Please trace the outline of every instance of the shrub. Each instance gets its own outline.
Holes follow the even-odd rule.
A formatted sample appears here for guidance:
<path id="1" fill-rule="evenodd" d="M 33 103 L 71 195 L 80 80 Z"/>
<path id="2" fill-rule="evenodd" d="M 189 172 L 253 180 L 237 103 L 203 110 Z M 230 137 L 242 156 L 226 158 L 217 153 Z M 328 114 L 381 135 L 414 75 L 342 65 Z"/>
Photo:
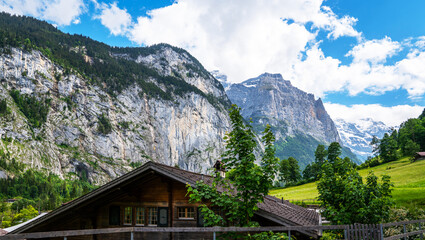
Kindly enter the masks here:
<path id="1" fill-rule="evenodd" d="M 103 134 L 109 134 L 112 130 L 112 126 L 108 118 L 103 114 L 98 118 L 98 131 Z"/>

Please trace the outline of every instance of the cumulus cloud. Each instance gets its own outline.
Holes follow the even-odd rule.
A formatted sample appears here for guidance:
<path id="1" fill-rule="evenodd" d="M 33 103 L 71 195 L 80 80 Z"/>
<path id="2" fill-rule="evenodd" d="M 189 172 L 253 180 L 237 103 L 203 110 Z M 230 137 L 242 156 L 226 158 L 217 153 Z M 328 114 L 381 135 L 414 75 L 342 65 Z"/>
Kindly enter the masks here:
<path id="1" fill-rule="evenodd" d="M 242 7 L 239 1 L 215 0 L 181 0 L 167 7 L 151 10 L 147 16 L 138 17 L 129 34 L 131 40 L 139 44 L 149 45 L 164 42 L 187 49 L 205 65 L 207 69 L 218 69 L 227 75 L 229 80 L 233 82 L 239 82 L 260 74 L 266 71 L 283 73 L 298 61 L 302 52 L 306 50 L 310 44 L 316 41 L 317 31 L 329 31 L 329 38 L 335 39 L 342 36 L 358 36 L 362 35 L 353 29 L 356 19 L 349 17 L 338 18 L 329 8 L 322 8 L 322 0 L 304 0 L 270 1 L 248 0 L 243 2 Z M 309 22 L 313 23 L 313 29 L 307 29 L 305 25 Z"/>
<path id="2" fill-rule="evenodd" d="M 324 103 L 326 109 L 332 119 L 342 119 L 346 121 L 355 123 L 360 121 L 361 119 L 370 118 L 376 121 L 381 121 L 388 126 L 399 126 L 403 122 L 410 118 L 417 118 L 421 114 L 424 109 L 424 106 L 418 106 L 400 105 L 389 107 L 385 107 L 381 105 L 377 104 L 371 104 L 365 105 L 361 104 L 349 106 L 339 104 L 331 103 Z"/>
<path id="3" fill-rule="evenodd" d="M 84 12 L 86 8 L 85 4 L 83 0 L 0 0 L 0 11 L 4 11 L 13 14 L 24 15 L 28 15 L 45 20 L 51 21 L 59 25 L 69 25 L 74 22 L 79 23 L 79 16 Z"/>
<path id="4" fill-rule="evenodd" d="M 110 30 L 111 34 L 115 35 L 125 35 L 132 23 L 131 16 L 126 9 L 121 9 L 118 7 L 116 2 L 109 4 L 101 3 L 103 4 L 97 4 L 97 6 L 101 11 L 100 15 L 95 16 L 95 19 L 100 19 L 101 23 Z"/>
<path id="5" fill-rule="evenodd" d="M 323 28 L 329 31 L 327 37 L 331 39 L 336 39 L 343 36 L 357 37 L 357 38 L 361 39 L 361 33 L 354 29 L 354 25 L 356 24 L 357 20 L 356 18 L 348 16 L 344 16 L 340 19 L 327 5 L 322 7 L 323 12 L 320 14 L 314 15 L 313 20 L 313 24 L 319 28 Z"/>
<path id="6" fill-rule="evenodd" d="M 388 37 L 379 40 L 375 39 L 374 40 L 366 41 L 356 46 L 350 51 L 345 56 L 353 56 L 353 62 L 364 62 L 362 61 L 370 62 L 374 64 L 384 62 L 387 58 L 392 56 L 396 54 L 397 52 L 401 50 L 401 44 L 396 41 L 391 41 L 392 40 Z"/>
<path id="7" fill-rule="evenodd" d="M 320 48 L 318 44 L 307 50 L 305 58 L 301 59 L 293 65 L 291 70 L 286 73 L 285 77 L 293 81 L 294 85 L 306 91 L 311 92 L 318 96 L 324 96 L 327 92 L 347 90 L 351 96 L 356 95 L 362 92 L 373 95 L 377 95 L 382 94 L 388 91 L 396 90 L 401 88 L 407 90 L 410 98 L 415 99 L 422 98 L 425 91 L 425 71 L 423 67 L 425 63 L 425 53 L 418 48 L 413 49 L 405 43 L 393 42 L 389 37 L 379 40 L 363 41 L 353 48 L 347 55 L 353 56 L 353 61 L 347 65 L 342 65 L 339 60 L 331 57 L 326 57 Z M 407 47 L 411 49 L 410 53 L 402 59 L 391 64 L 386 64 L 387 59 Z M 412 45 L 420 45 L 421 38 Z"/>

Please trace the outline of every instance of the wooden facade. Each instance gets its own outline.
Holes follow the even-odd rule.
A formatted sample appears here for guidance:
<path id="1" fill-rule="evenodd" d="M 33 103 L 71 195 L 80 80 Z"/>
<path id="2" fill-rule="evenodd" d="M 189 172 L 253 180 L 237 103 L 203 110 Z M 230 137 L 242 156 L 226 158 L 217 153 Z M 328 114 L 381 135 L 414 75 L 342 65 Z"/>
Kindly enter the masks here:
<path id="1" fill-rule="evenodd" d="M 171 167 L 154 168 L 156 164 L 149 164 L 153 167 L 146 167 L 133 173 L 125 175 L 86 195 L 67 204 L 26 226 L 20 228 L 11 233 L 22 233 L 85 229 L 115 228 L 130 227 L 202 227 L 202 218 L 199 213 L 198 204 L 190 203 L 187 194 L 186 180 L 196 177 L 206 178 L 207 176 L 174 169 L 167 174 L 166 170 Z M 212 239 L 212 233 L 140 233 L 134 235 L 135 239 Z M 79 237 L 70 237 L 67 239 L 91 239 L 95 240 L 130 239 L 128 233 L 118 233 L 116 234 L 98 235 Z M 267 215 L 267 211 L 263 211 L 262 214 L 256 214 L 255 219 L 262 226 L 282 226 L 282 224 L 275 221 Z M 190 177 L 185 180 L 185 176 Z"/>

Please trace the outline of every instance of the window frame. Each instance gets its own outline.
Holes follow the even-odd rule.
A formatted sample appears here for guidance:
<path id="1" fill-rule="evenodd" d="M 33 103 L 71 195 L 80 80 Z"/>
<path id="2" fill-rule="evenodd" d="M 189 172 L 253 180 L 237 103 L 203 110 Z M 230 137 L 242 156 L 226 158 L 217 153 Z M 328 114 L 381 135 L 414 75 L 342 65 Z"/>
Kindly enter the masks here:
<path id="1" fill-rule="evenodd" d="M 142 206 L 137 206 L 133 208 L 137 209 L 135 211 L 136 215 L 135 213 L 135 222 L 134 220 L 135 226 L 145 226 L 146 224 L 146 207 Z M 138 223 L 138 219 L 139 213 L 140 213 L 142 213 L 142 224 Z M 142 211 L 140 212 L 139 211 L 139 209 L 142 209 Z"/>
<path id="2" fill-rule="evenodd" d="M 126 206 L 124 207 L 123 216 L 123 225 L 130 226 L 132 226 L 134 222 L 133 219 L 134 221 L 133 206 Z M 127 209 L 130 209 L 130 223 L 127 223 L 126 220 L 127 213 Z"/>
<path id="3" fill-rule="evenodd" d="M 147 211 L 147 224 L 146 222 L 145 226 L 158 226 L 158 207 L 146 207 Z M 152 217 L 154 217 L 156 222 L 156 224 L 152 224 L 150 223 L 151 219 L 151 215 L 150 210 L 152 210 L 150 209 L 155 210 L 154 214 L 152 214 Z"/>
<path id="4" fill-rule="evenodd" d="M 195 220 L 196 210 L 195 212 L 195 207 L 191 206 L 180 206 L 178 207 L 177 208 L 177 218 L 180 220 Z M 184 217 L 180 217 L 180 210 L 183 209 L 184 209 Z M 190 212 L 192 214 L 192 217 L 189 217 L 189 214 Z M 189 212 L 189 209 L 193 209 L 191 210 L 193 211 Z"/>

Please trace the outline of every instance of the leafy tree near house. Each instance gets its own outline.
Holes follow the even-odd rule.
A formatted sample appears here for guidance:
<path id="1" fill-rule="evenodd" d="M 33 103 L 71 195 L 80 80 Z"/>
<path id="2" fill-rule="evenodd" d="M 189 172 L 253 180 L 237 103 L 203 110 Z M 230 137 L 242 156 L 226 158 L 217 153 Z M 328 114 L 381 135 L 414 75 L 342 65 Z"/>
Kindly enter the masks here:
<path id="1" fill-rule="evenodd" d="M 318 199 L 322 202 L 321 206 L 324 210 L 322 214 L 333 224 L 370 223 L 378 223 L 386 220 L 389 216 L 390 207 L 392 206 L 391 191 L 392 184 L 389 176 L 385 175 L 381 178 L 381 183 L 378 182 L 378 178 L 371 172 L 366 178 L 365 184 L 362 178 L 355 169 L 351 161 L 337 157 L 333 162 L 328 161 L 323 164 L 321 171 L 322 171 L 320 179 L 317 185 L 319 195 Z"/>
<path id="2" fill-rule="evenodd" d="M 255 164 L 256 158 L 254 152 L 257 146 L 254 133 L 249 125 L 245 125 L 238 106 L 232 105 L 229 114 L 232 124 L 232 131 L 228 132 L 225 137 L 226 145 L 226 150 L 223 156 L 222 161 L 227 171 L 232 171 L 232 178 L 227 177 L 222 178 L 218 175 L 215 176 L 213 183 L 210 185 L 198 181 L 195 187 L 188 186 L 188 194 L 191 202 L 202 202 L 201 209 L 205 222 L 206 226 L 254 226 L 259 225 L 251 220 L 255 211 L 258 209 L 257 204 L 262 201 L 271 188 L 277 169 L 279 160 L 275 156 L 274 137 L 268 124 L 264 130 L 262 140 L 265 146 L 265 150 L 262 156 L 260 166 Z M 266 234 L 269 239 L 274 234 L 266 233 L 250 236 L 251 238 L 260 239 Z M 219 208 L 225 215 L 220 215 L 214 208 Z"/>

